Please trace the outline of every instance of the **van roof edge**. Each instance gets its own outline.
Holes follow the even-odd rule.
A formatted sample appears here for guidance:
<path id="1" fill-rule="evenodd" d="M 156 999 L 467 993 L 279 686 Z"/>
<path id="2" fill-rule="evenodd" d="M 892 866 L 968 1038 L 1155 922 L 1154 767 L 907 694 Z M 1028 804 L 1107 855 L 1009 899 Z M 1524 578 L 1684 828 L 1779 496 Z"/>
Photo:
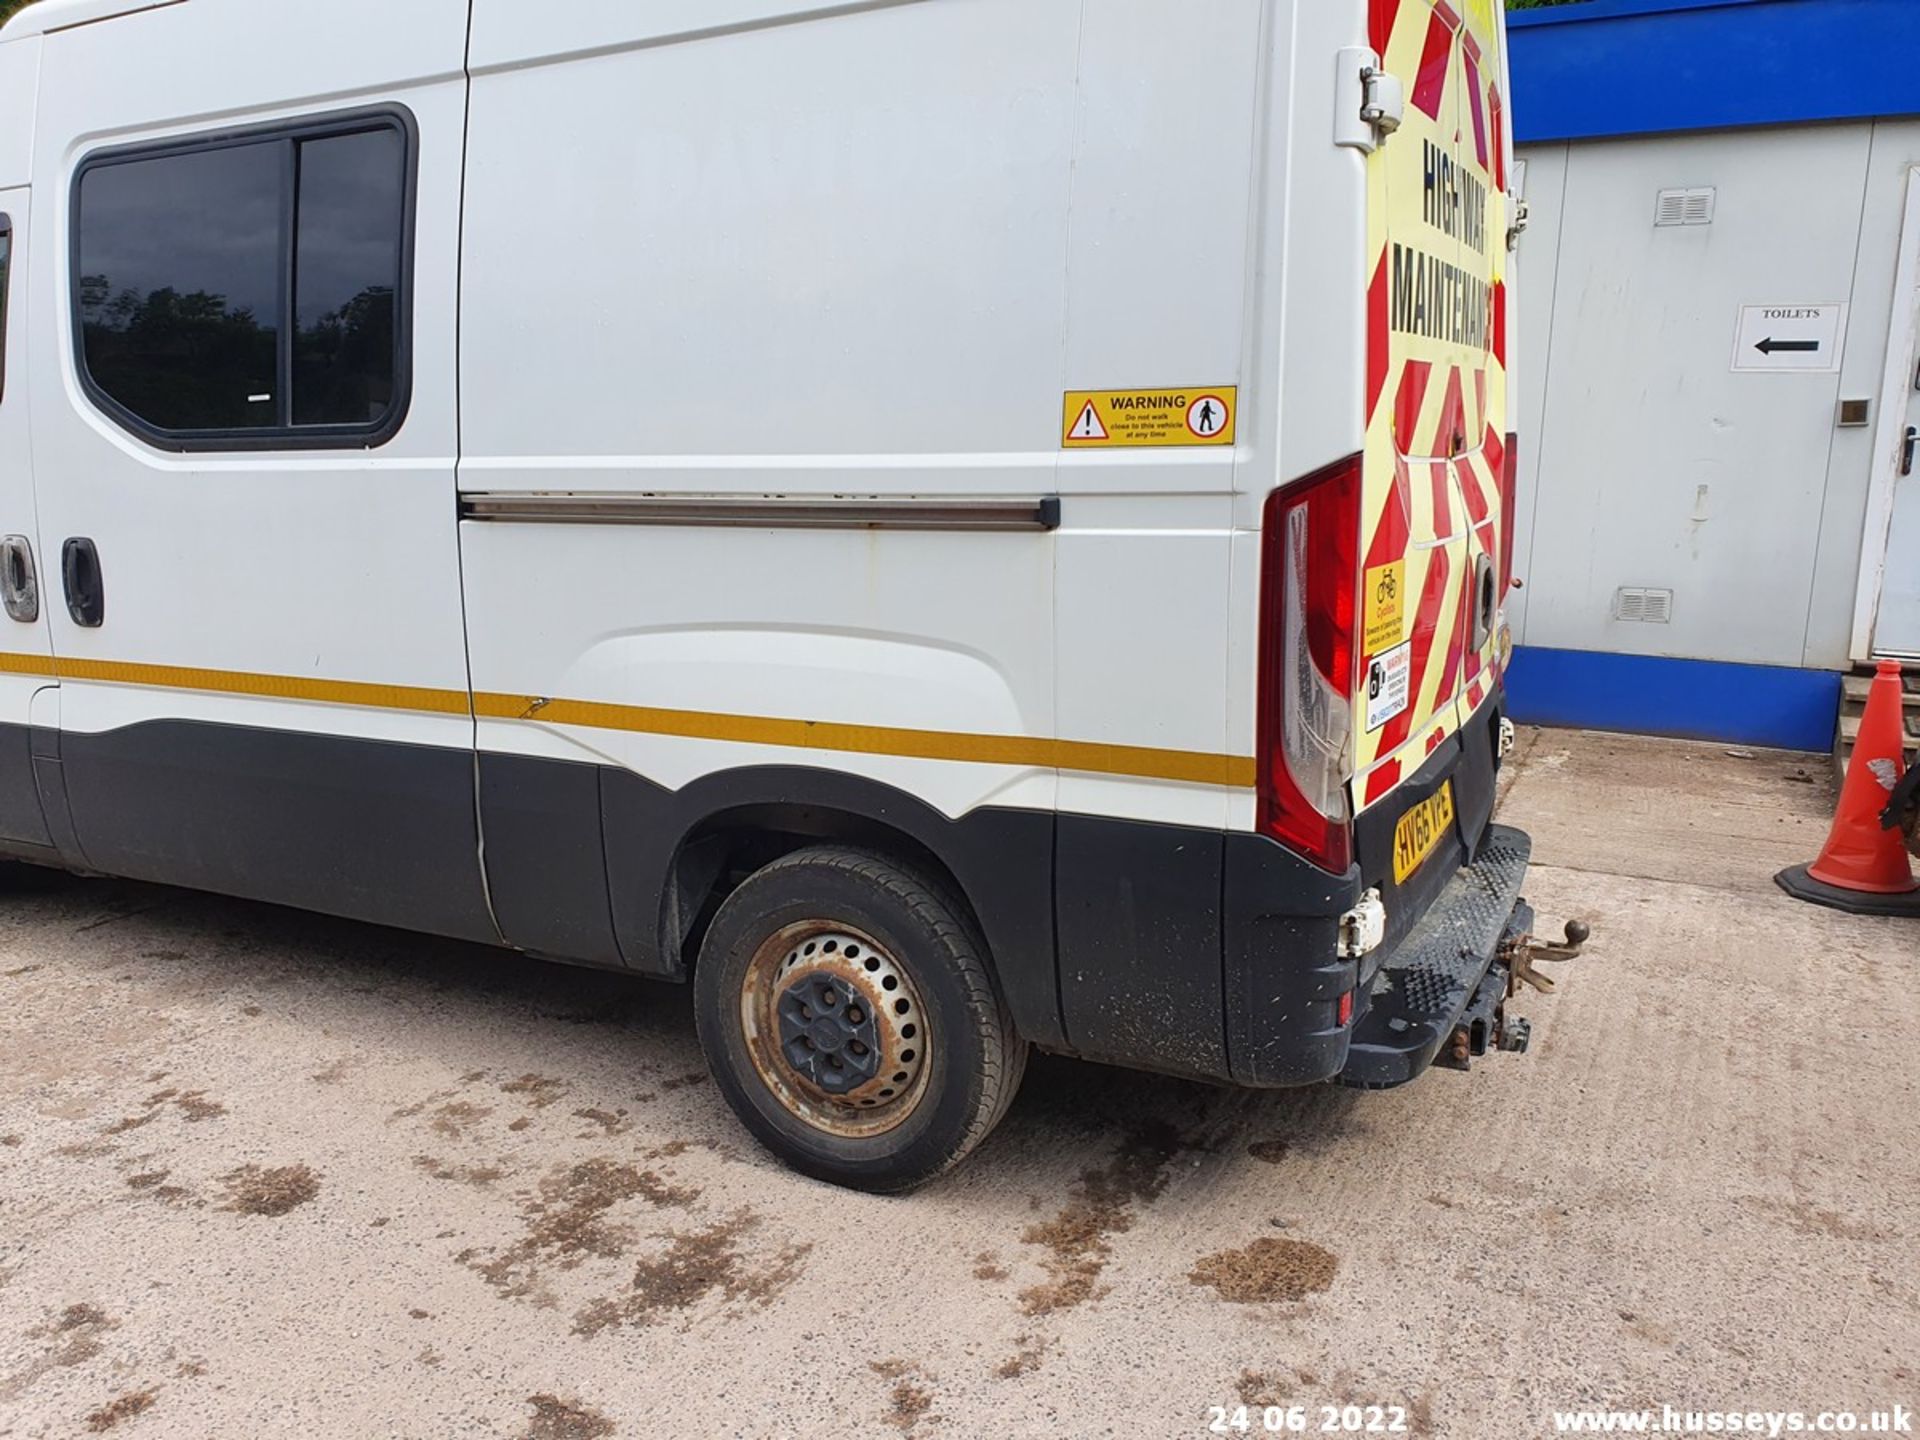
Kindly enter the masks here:
<path id="1" fill-rule="evenodd" d="M 107 20 L 142 11 L 185 2 L 185 0 L 37 0 L 18 11 L 0 30 L 0 42 L 28 38 Z"/>

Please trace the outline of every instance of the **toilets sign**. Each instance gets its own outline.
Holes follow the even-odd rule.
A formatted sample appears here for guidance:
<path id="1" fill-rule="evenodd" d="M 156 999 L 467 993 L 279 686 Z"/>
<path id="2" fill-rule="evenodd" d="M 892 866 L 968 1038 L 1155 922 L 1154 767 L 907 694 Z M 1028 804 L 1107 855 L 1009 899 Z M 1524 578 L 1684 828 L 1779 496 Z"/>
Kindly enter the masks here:
<path id="1" fill-rule="evenodd" d="M 1848 307 L 1836 305 L 1749 305 L 1741 307 L 1737 324 L 1732 367 L 1734 371 L 1773 372 L 1832 372 L 1839 369 Z"/>

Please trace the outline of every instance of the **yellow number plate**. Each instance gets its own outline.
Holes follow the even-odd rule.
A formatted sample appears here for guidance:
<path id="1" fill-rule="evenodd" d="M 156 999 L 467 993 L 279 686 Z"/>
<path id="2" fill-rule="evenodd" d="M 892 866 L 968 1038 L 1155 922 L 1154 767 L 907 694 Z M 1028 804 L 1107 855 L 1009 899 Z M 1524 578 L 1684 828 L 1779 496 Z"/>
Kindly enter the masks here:
<path id="1" fill-rule="evenodd" d="M 1395 884 L 1404 883 L 1437 848 L 1454 821 L 1455 813 L 1452 785 L 1449 779 L 1436 793 L 1407 812 L 1397 824 L 1394 841 Z"/>

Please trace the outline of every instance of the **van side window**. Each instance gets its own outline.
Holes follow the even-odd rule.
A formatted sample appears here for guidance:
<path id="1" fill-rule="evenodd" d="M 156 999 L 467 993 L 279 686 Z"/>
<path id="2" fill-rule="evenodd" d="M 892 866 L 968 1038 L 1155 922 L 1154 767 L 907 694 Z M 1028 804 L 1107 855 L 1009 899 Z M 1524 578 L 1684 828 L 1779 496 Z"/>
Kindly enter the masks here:
<path id="1" fill-rule="evenodd" d="M 295 425 L 377 423 L 393 403 L 395 373 L 395 308 L 400 279 L 405 154 L 403 137 L 395 129 L 385 128 L 306 142 L 300 146 L 294 291 L 293 412 Z"/>
<path id="2" fill-rule="evenodd" d="M 93 400 L 123 425 L 159 443 L 208 448 L 377 443 L 396 430 L 405 399 L 404 286 L 409 236 L 409 135 L 396 118 L 382 116 L 350 127 L 232 136 L 190 146 L 106 153 L 84 161 L 75 181 L 73 249 L 81 375 Z"/>
<path id="3" fill-rule="evenodd" d="M 9 216 L 0 213 L 0 400 L 4 400 L 8 305 L 10 290 L 12 236 L 12 223 Z"/>

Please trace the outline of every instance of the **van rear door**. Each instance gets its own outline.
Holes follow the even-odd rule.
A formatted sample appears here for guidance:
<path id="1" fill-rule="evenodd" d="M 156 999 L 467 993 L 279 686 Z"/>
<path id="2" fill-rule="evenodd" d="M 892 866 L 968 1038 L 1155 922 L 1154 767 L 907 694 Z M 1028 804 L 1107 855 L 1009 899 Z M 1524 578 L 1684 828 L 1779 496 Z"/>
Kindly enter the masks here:
<path id="1" fill-rule="evenodd" d="M 1502 617 L 1511 568 L 1510 489 L 1506 483 L 1508 436 L 1505 273 L 1509 219 L 1507 188 L 1509 131 L 1505 101 L 1505 13 L 1491 0 L 1465 0 L 1460 47 L 1461 102 L 1466 111 L 1457 153 L 1463 173 L 1473 181 L 1469 196 L 1485 217 L 1463 237 L 1459 264 L 1474 280 L 1476 297 L 1485 286 L 1485 317 L 1467 389 L 1467 450 L 1456 463 L 1456 478 L 1468 519 L 1467 624 L 1458 703 L 1462 724 L 1493 698 L 1506 656 Z"/>
<path id="2" fill-rule="evenodd" d="M 1374 259 L 1369 298 L 1368 423 L 1362 517 L 1361 638 L 1354 713 L 1356 809 L 1371 808 L 1412 775 L 1462 722 L 1466 670 L 1485 668 L 1473 609 L 1477 555 L 1493 548 L 1475 527 L 1489 521 L 1499 488 L 1486 486 L 1480 452 L 1496 396 L 1490 352 L 1494 242 L 1487 76 L 1496 73 L 1499 22 L 1489 0 L 1469 0 L 1477 20 L 1443 0 L 1371 0 L 1372 44 L 1387 72 L 1403 79 L 1407 100 L 1403 124 L 1369 159 L 1369 241 Z"/>

